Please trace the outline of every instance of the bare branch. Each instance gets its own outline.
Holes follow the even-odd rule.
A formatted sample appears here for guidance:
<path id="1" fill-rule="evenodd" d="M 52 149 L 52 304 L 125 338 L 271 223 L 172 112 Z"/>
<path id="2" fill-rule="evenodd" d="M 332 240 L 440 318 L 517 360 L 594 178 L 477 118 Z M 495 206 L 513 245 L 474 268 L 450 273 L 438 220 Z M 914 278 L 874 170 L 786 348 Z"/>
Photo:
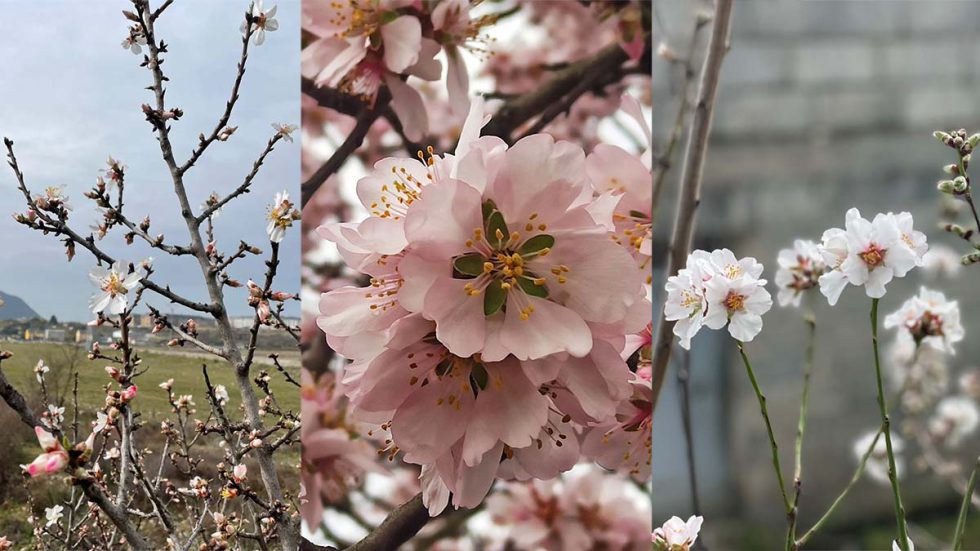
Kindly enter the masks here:
<path id="1" fill-rule="evenodd" d="M 712 120 L 714 103 L 717 91 L 722 61 L 729 48 L 730 28 L 733 0 L 717 0 L 714 23 L 706 57 L 703 65 L 699 91 L 687 144 L 681 181 L 681 189 L 676 207 L 667 274 L 674 275 L 685 264 L 693 238 L 695 212 L 700 201 L 700 191 L 702 172 Z M 652 408 L 655 412 L 660 391 L 663 385 L 672 350 L 674 322 L 667 321 L 662 313 L 654 344 L 652 361 L 653 369 L 653 393 Z"/>

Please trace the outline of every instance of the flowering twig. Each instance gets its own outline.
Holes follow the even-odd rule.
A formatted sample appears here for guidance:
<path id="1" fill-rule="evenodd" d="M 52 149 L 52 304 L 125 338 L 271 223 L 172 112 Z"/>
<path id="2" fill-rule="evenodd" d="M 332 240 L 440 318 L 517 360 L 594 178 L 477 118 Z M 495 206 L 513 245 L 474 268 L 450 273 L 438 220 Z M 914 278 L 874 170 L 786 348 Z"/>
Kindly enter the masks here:
<path id="1" fill-rule="evenodd" d="M 870 316 L 872 328 L 872 340 L 874 355 L 878 402 L 886 445 L 889 466 L 888 474 L 894 496 L 896 520 L 898 527 L 898 541 L 900 548 L 904 551 L 910 551 L 908 543 L 907 527 L 905 519 L 905 511 L 901 497 L 897 471 L 891 438 L 890 421 L 887 410 L 884 394 L 879 355 L 879 345 L 877 332 L 878 320 L 878 310 L 879 298 L 873 298 Z"/>
<path id="2" fill-rule="evenodd" d="M 960 509 L 952 543 L 952 547 L 953 551 L 960 551 L 962 548 L 962 542 L 965 531 L 966 521 L 969 511 L 971 498 L 977 483 L 978 473 L 980 470 L 980 456 L 977 461 L 971 473 Z"/>
<path id="3" fill-rule="evenodd" d="M 701 176 L 705 156 L 722 61 L 729 47 L 730 25 L 733 6 L 732 0 L 718 0 L 714 17 L 714 26 L 703 66 L 700 85 L 686 150 L 674 222 L 666 275 L 674 275 L 684 265 L 690 249 L 693 236 L 695 211 L 700 201 Z M 664 381 L 672 350 L 672 329 L 675 322 L 668 322 L 662 314 L 654 342 L 652 365 L 652 409 L 655 410 Z"/>
<path id="4" fill-rule="evenodd" d="M 760 406 L 760 410 L 765 423 L 771 449 L 772 462 L 785 508 L 788 514 L 792 509 L 785 486 L 779 459 L 778 445 L 777 445 L 768 412 L 766 396 L 761 391 L 749 359 L 746 353 L 742 342 L 735 340 L 744 365 Z"/>
<path id="5" fill-rule="evenodd" d="M 794 495 L 791 509 L 788 516 L 789 524 L 786 545 L 786 551 L 791 551 L 795 545 L 798 516 L 799 501 L 802 489 L 802 454 L 803 440 L 806 427 L 809 393 L 809 387 L 814 361 L 816 326 L 815 318 L 811 312 L 804 316 L 808 329 L 808 336 L 803 373 L 803 384 L 797 432 L 794 453 Z"/>
<path id="6" fill-rule="evenodd" d="M 862 456 L 857 468 L 849 482 L 842 491 L 835 499 L 827 510 L 809 530 L 794 543 L 794 551 L 799 549 L 818 531 L 823 527 L 846 497 L 855 484 L 861 479 L 866 465 L 875 448 L 879 438 L 884 430 L 882 426 L 872 440 L 867 450 Z"/>

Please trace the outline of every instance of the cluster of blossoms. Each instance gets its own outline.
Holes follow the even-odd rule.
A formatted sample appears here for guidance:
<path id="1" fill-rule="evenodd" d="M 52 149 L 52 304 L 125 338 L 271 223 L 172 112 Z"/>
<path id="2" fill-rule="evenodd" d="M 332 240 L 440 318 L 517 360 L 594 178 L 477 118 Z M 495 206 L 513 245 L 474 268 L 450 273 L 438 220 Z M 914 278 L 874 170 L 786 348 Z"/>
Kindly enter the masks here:
<path id="1" fill-rule="evenodd" d="M 766 280 L 760 278 L 764 267 L 752 257 L 738 259 L 728 248 L 710 252 L 696 250 L 689 255 L 686 266 L 668 279 L 666 286 L 667 294 L 665 314 L 667 320 L 676 322 L 673 330 L 683 348 L 689 349 L 691 340 L 704 325 L 712 329 L 721 329 L 727 325 L 732 337 L 742 342 L 750 342 L 762 330 L 762 317 L 772 306 L 771 296 L 765 288 Z"/>
<path id="2" fill-rule="evenodd" d="M 583 465 L 559 481 L 546 481 L 512 482 L 504 484 L 487 501 L 487 509 L 494 525 L 490 537 L 500 543 L 509 542 L 514 549 L 568 550 L 600 549 L 622 551 L 648 551 L 650 543 L 650 518 L 649 501 L 646 495 L 630 495 L 629 481 L 621 476 L 605 473 L 596 468 Z"/>
<path id="3" fill-rule="evenodd" d="M 413 0 L 333 0 L 318 2 L 306 2 L 303 6 L 303 28 L 315 38 L 302 52 L 302 74 L 319 85 L 334 88 L 373 104 L 383 84 L 391 92 L 392 105 L 410 139 L 417 140 L 428 132 L 428 118 L 421 94 L 404 80 L 410 76 L 428 81 L 440 80 L 442 73 L 441 63 L 434 58 L 441 50 L 445 51 L 448 66 L 446 77 L 448 95 L 454 112 L 461 117 L 468 111 L 469 79 L 462 51 L 486 52 L 484 28 L 496 20 L 494 15 L 472 16 L 472 0 L 439 0 L 432 2 Z"/>
<path id="4" fill-rule="evenodd" d="M 372 173 L 358 182 L 358 196 L 371 215 L 360 223 L 330 223 L 318 229 L 321 236 L 335 244 L 348 265 L 370 278 L 368 287 L 345 286 L 322 295 L 318 323 L 332 348 L 352 361 L 341 380 L 355 419 L 372 425 L 387 437 L 382 453 L 402 453 L 405 461 L 422 466 L 423 495 L 432 515 L 452 502 L 455 507 L 473 507 L 483 500 L 495 479 L 550 479 L 574 466 L 586 451 L 579 434 L 600 431 L 588 448 L 640 481 L 649 477 L 650 410 L 630 400 L 646 380 L 629 369 L 625 359 L 649 343 L 650 304 L 646 297 L 645 248 L 619 239 L 614 215 L 618 202 L 632 200 L 628 185 L 613 189 L 588 177 L 603 160 L 543 134 L 528 136 L 510 147 L 497 137 L 478 137 L 485 120 L 481 103 L 475 100 L 454 154 L 406 159 L 388 158 L 378 162 Z"/>

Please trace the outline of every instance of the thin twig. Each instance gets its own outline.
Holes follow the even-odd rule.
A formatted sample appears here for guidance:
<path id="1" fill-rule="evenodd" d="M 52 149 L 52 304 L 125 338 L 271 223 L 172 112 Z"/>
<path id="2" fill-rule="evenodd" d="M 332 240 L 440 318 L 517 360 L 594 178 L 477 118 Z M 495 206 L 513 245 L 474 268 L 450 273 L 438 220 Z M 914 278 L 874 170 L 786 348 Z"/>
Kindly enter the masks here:
<path id="1" fill-rule="evenodd" d="M 698 96 L 689 134 L 675 215 L 670 254 L 668 258 L 667 275 L 674 275 L 685 264 L 693 238 L 695 212 L 700 201 L 700 191 L 703 169 L 722 61 L 729 47 L 730 28 L 733 0 L 718 0 L 714 18 L 714 26 L 703 66 Z M 663 385 L 671 354 L 672 330 L 674 322 L 667 321 L 662 313 L 657 330 L 652 359 L 652 409 L 655 413 L 659 394 Z"/>

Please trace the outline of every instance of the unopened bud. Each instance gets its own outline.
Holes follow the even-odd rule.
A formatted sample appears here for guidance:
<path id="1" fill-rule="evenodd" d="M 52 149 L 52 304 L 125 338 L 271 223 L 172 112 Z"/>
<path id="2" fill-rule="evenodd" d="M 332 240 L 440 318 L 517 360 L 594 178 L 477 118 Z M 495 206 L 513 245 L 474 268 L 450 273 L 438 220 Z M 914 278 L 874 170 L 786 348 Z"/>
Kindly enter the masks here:
<path id="1" fill-rule="evenodd" d="M 951 180 L 942 180 L 937 183 L 937 188 L 940 192 L 948 194 L 954 194 L 954 182 Z"/>
<path id="2" fill-rule="evenodd" d="M 961 258 L 961 262 L 964 266 L 968 266 L 978 262 L 980 262 L 980 251 L 976 252 L 965 255 Z"/>
<path id="3" fill-rule="evenodd" d="M 953 180 L 953 191 L 956 193 L 962 193 L 966 191 L 968 187 L 968 184 L 964 176 L 959 176 Z"/>

